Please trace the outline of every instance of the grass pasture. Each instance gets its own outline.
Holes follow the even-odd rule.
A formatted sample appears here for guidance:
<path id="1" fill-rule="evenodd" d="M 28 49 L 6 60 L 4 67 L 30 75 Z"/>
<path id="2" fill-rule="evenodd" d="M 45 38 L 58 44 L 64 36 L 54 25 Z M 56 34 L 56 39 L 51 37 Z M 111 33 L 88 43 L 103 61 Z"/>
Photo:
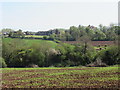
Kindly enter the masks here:
<path id="1" fill-rule="evenodd" d="M 63 67 L 59 68 L 55 67 L 43 68 L 3 68 L 2 71 L 2 88 L 118 88 L 118 75 L 120 72 L 118 72 L 118 67 L 116 66 L 112 67 Z"/>
<path id="2" fill-rule="evenodd" d="M 49 47 L 55 48 L 57 45 L 58 44 L 52 41 L 46 40 L 30 39 L 24 39 L 12 38 L 14 39 L 10 38 L 3 38 L 2 41 L 4 43 L 8 43 L 8 44 L 12 42 L 17 44 L 17 46 L 20 42 L 20 44 L 24 42 L 26 46 L 30 46 L 34 44 L 40 44 L 45 45 L 49 44 L 51 46 Z"/>
<path id="3" fill-rule="evenodd" d="M 29 37 L 38 38 L 43 38 L 43 36 L 37 35 L 25 35 L 25 37 Z"/>

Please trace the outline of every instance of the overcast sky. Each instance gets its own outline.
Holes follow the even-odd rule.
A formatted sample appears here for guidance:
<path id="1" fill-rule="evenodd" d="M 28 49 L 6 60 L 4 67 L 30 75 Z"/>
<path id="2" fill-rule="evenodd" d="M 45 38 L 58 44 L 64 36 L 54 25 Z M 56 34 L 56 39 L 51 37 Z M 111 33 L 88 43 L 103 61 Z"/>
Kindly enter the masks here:
<path id="1" fill-rule="evenodd" d="M 57 28 L 66 28 L 66 29 L 73 25 L 75 26 L 82 25 L 86 26 L 90 24 L 91 25 L 97 26 L 100 24 L 107 25 L 107 26 L 111 23 L 117 23 L 118 21 L 118 4 L 117 0 L 102 0 L 97 2 L 97 0 L 92 0 L 91 2 L 87 2 L 87 0 L 79 2 L 77 0 L 73 1 L 69 1 L 64 2 L 64 1 L 57 2 L 52 0 L 52 2 L 50 2 L 46 0 L 46 2 L 29 2 L 31 1 L 27 2 L 12 2 L 13 0 L 11 2 L 7 2 L 7 0 L 3 1 L 5 2 L 0 2 L 0 18 L 2 21 L 0 24 L 0 29 L 5 28 L 9 28 L 14 29 L 16 30 L 21 29 L 25 31 L 34 31 L 47 30 Z"/>

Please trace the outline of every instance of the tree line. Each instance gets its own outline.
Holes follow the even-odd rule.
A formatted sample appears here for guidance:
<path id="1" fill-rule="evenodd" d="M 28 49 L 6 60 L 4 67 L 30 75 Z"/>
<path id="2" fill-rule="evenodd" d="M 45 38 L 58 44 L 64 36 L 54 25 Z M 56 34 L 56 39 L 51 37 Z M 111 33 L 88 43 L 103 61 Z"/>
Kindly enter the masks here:
<path id="1" fill-rule="evenodd" d="M 27 42 L 26 42 L 22 39 L 14 39 L 9 42 L 7 42 L 3 40 L 2 55 L 2 56 L 0 59 L 0 64 L 2 64 L 2 67 L 27 67 L 30 65 L 37 65 L 40 67 L 47 67 L 52 66 L 59 67 L 76 66 L 81 66 L 79 65 L 85 66 L 96 61 L 96 60 L 100 59 L 100 60 L 108 65 L 112 65 L 119 64 L 120 52 L 118 51 L 118 47 L 117 45 L 111 46 L 106 49 L 98 51 L 95 50 L 93 46 L 89 45 L 89 43 L 84 44 L 84 43 L 79 45 L 77 44 L 73 45 L 62 43 L 58 43 L 55 48 L 51 48 L 50 43 L 45 42 L 43 43 L 35 43 L 30 46 L 29 46 Z"/>
<path id="2" fill-rule="evenodd" d="M 90 26 L 89 24 L 89 26 L 85 26 L 79 25 L 78 27 L 74 26 L 72 26 L 68 29 L 67 30 L 65 29 L 53 29 L 58 31 L 56 32 L 59 32 L 59 34 L 50 34 L 49 36 L 45 35 L 44 35 L 43 39 L 52 40 L 68 41 L 79 41 L 84 37 L 86 37 L 93 41 L 110 41 L 117 40 L 119 35 L 120 35 L 120 26 L 116 26 L 113 24 L 112 24 L 109 26 L 104 26 L 101 24 L 100 23 L 99 27 Z M 25 36 L 24 32 L 21 31 L 23 30 L 19 30 L 14 33 L 12 32 L 15 30 L 7 29 L 2 29 L 3 34 L 4 33 L 6 32 L 8 33 L 8 37 L 15 37 L 24 38 Z M 35 34 L 40 35 L 36 33 L 39 33 L 37 32 L 35 33 L 35 32 L 32 33 L 27 31 L 27 33 L 32 34 L 34 33 Z"/>
<path id="3" fill-rule="evenodd" d="M 82 39 L 80 38 L 87 37 L 91 40 L 94 41 L 111 41 L 116 40 L 118 39 L 118 35 L 120 35 L 120 26 L 111 25 L 107 27 L 108 26 L 104 26 L 101 24 L 100 23 L 99 27 L 89 26 L 91 25 L 87 26 L 83 26 L 79 25 L 78 27 L 74 26 L 72 26 L 67 30 L 61 31 L 61 34 L 57 35 L 54 35 L 56 34 L 49 36 L 52 37 L 54 39 L 60 40 L 63 41 L 79 41 Z"/>

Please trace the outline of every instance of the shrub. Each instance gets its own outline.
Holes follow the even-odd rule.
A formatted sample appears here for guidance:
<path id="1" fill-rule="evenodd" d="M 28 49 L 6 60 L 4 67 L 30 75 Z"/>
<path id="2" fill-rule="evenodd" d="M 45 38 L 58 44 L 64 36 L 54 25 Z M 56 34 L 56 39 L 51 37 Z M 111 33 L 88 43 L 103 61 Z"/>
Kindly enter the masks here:
<path id="1" fill-rule="evenodd" d="M 49 38 L 47 36 L 43 36 L 43 39 L 46 40 Z"/>
<path id="2" fill-rule="evenodd" d="M 0 68 L 4 68 L 8 66 L 7 65 L 5 61 L 1 56 L 0 59 Z"/>
<path id="3" fill-rule="evenodd" d="M 118 48 L 118 46 L 112 46 L 104 50 L 102 50 L 102 51 L 98 53 L 98 57 L 100 57 L 102 61 L 103 62 L 107 64 L 108 65 L 114 65 L 120 63 L 118 62 L 120 57 L 120 52 Z"/>
<path id="4" fill-rule="evenodd" d="M 96 61 L 93 62 L 85 66 L 90 67 L 104 67 L 108 66 L 104 63 L 102 61 L 100 58 L 97 58 Z"/>

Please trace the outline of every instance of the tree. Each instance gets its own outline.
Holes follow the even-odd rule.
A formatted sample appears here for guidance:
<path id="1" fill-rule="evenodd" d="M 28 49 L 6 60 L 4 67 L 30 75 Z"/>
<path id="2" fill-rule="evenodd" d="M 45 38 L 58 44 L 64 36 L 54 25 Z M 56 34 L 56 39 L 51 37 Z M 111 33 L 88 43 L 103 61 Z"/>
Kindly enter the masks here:
<path id="1" fill-rule="evenodd" d="M 70 33 L 73 38 L 73 40 L 75 40 L 76 41 L 79 37 L 80 33 L 77 27 L 73 26 L 71 26 L 70 29 Z"/>
<path id="2" fill-rule="evenodd" d="M 25 36 L 21 29 L 19 29 L 16 34 L 17 34 L 17 37 L 24 37 Z"/>
<path id="3" fill-rule="evenodd" d="M 96 32 L 92 31 L 94 30 L 88 27 L 87 26 L 85 30 L 87 34 L 87 35 L 91 40 L 92 38 L 95 33 Z"/>
<path id="4" fill-rule="evenodd" d="M 87 49 L 88 43 L 90 43 L 91 40 L 90 39 L 88 36 L 83 36 L 79 38 L 79 40 L 81 43 L 82 45 L 83 43 L 84 49 L 84 54 L 85 54 Z"/>
<path id="5" fill-rule="evenodd" d="M 50 40 L 55 40 L 56 38 L 55 37 L 56 35 L 55 34 L 51 34 L 49 37 Z"/>
<path id="6" fill-rule="evenodd" d="M 18 31 L 14 31 L 9 33 L 9 37 L 16 37 L 21 38 L 25 37 L 25 35 L 20 28 Z"/>
<path id="7" fill-rule="evenodd" d="M 65 32 L 66 40 L 67 41 L 71 41 L 72 39 L 72 37 L 68 31 Z"/>
<path id="8" fill-rule="evenodd" d="M 100 30 L 96 30 L 94 36 L 93 34 L 93 39 L 91 40 L 105 40 L 106 39 L 106 35 L 101 31 Z"/>
<path id="9" fill-rule="evenodd" d="M 1 30 L 2 32 L 2 34 L 8 34 L 14 30 L 7 28 L 6 28 Z"/>

